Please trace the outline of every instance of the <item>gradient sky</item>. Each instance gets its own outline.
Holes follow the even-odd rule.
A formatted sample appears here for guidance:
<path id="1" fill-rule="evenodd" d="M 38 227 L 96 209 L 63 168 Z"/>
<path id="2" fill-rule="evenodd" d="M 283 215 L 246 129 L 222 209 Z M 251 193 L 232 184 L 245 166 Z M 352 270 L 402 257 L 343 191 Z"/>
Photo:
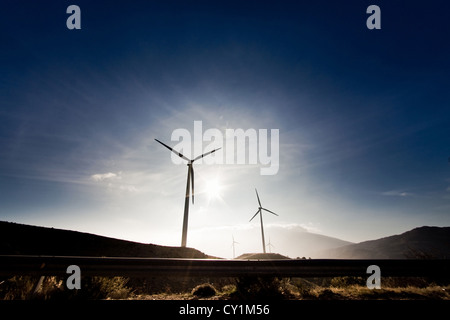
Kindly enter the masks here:
<path id="1" fill-rule="evenodd" d="M 258 219 L 248 222 L 258 208 L 254 188 L 258 189 L 263 205 L 280 216 L 264 215 L 267 236 L 278 252 L 297 256 L 294 239 L 290 247 L 277 247 L 277 236 L 309 231 L 356 242 L 397 234 L 422 225 L 450 226 L 450 31 L 449 1 L 94 1 L 1 1 L 0 12 L 0 220 L 81 231 L 147 243 L 176 246 L 180 244 L 187 166 L 173 164 L 169 151 L 154 141 L 155 137 L 172 146 L 171 133 L 181 127 L 193 132 L 194 120 L 202 121 L 203 129 L 280 129 L 280 166 L 277 175 L 261 176 L 259 165 L 195 165 L 196 203 L 190 209 L 188 245 L 215 256 L 232 257 L 231 236 L 237 241 L 236 254 L 261 251 Z M 366 8 L 373 3 L 381 7 L 381 30 L 366 29 Z M 81 30 L 66 29 L 66 7 L 76 3 L 81 9 Z"/>

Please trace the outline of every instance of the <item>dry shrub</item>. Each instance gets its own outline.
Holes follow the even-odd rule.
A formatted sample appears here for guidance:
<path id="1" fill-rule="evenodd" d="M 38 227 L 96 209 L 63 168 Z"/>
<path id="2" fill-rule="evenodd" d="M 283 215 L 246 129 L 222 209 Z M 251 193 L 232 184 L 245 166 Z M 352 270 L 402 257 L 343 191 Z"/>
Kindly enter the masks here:
<path id="1" fill-rule="evenodd" d="M 214 296 L 217 294 L 217 290 L 210 284 L 209 283 L 205 283 L 197 286 L 192 290 L 192 295 L 196 296 L 200 298 L 206 298 Z"/>

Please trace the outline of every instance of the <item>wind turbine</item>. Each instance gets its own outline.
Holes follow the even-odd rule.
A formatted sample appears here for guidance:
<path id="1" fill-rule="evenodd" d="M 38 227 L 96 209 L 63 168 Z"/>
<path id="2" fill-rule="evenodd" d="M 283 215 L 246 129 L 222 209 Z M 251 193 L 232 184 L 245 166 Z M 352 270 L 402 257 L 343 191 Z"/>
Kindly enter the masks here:
<path id="1" fill-rule="evenodd" d="M 167 145 L 157 139 L 154 139 L 158 142 L 176 154 L 183 159 L 187 161 L 188 171 L 186 190 L 185 200 L 184 215 L 183 222 L 182 237 L 181 246 L 186 248 L 187 232 L 188 223 L 189 203 L 189 198 L 191 194 L 190 189 L 190 184 L 192 187 L 192 204 L 194 204 L 194 176 L 193 163 L 197 160 L 206 156 L 207 155 L 211 154 L 220 149 L 220 148 L 207 152 L 193 159 L 188 158 L 181 153 L 173 149 Z"/>
<path id="2" fill-rule="evenodd" d="M 239 242 L 236 242 L 234 238 L 234 236 L 232 236 L 232 242 L 233 254 L 233 258 L 235 258 L 235 244 L 239 244 Z"/>
<path id="3" fill-rule="evenodd" d="M 275 247 L 272 243 L 271 245 L 271 241 L 269 236 L 269 241 L 267 245 L 268 248 L 269 246 L 269 253 L 271 253 L 271 247 Z"/>
<path id="4" fill-rule="evenodd" d="M 259 208 L 255 215 L 251 218 L 249 222 L 253 220 L 256 215 L 260 214 L 261 232 L 262 236 L 262 240 L 263 252 L 266 253 L 266 249 L 264 235 L 263 225 L 262 214 L 262 210 L 264 210 L 277 216 L 279 215 L 269 210 L 262 207 L 260 199 L 257 191 L 255 187 L 255 189 L 259 205 Z"/>

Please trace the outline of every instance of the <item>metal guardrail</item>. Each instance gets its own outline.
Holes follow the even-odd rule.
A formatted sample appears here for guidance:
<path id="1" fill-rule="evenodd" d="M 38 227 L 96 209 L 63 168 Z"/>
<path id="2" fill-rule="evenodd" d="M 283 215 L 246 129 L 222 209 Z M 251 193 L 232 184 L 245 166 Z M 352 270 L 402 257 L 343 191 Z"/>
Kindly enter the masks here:
<path id="1" fill-rule="evenodd" d="M 232 260 L 210 259 L 181 259 L 147 258 L 97 257 L 62 256 L 0 255 L 0 276 L 26 275 L 47 276 L 67 276 L 67 266 L 76 265 L 81 269 L 81 274 L 87 276 L 120 276 L 135 277 L 158 276 L 189 277 L 230 277 L 253 276 L 304 277 L 367 276 L 367 266 L 376 265 L 381 269 L 381 276 L 440 277 L 449 277 L 450 271 L 450 260 L 385 260 L 381 259 L 365 260 L 318 259 L 304 260 Z"/>

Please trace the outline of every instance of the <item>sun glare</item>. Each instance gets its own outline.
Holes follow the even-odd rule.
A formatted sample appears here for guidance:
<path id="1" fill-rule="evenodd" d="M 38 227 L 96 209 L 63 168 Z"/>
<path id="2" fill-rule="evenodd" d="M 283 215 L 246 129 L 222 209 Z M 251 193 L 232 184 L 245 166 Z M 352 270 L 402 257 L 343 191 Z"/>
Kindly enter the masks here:
<path id="1" fill-rule="evenodd" d="M 206 182 L 206 192 L 208 196 L 208 200 L 211 201 L 221 199 L 222 195 L 222 189 L 223 189 L 219 179 L 217 177 Z"/>

